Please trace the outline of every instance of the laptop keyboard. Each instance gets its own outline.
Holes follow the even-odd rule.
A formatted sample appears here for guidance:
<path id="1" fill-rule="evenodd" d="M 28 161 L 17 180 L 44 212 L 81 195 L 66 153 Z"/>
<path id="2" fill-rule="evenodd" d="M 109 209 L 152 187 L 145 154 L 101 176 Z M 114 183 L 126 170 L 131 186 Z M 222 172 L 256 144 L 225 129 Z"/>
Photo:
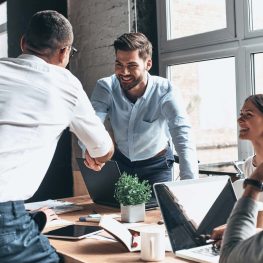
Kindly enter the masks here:
<path id="1" fill-rule="evenodd" d="M 220 253 L 220 249 L 212 245 L 210 246 L 202 246 L 197 248 L 191 251 L 198 254 L 201 254 L 205 256 L 218 256 Z"/>

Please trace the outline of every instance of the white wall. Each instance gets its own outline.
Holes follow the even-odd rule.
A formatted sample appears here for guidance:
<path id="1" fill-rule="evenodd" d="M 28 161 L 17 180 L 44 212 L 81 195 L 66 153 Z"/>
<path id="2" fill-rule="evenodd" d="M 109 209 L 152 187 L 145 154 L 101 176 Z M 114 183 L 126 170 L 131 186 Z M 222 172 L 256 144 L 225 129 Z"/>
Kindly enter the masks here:
<path id="1" fill-rule="evenodd" d="M 130 0 L 68 0 L 68 9 L 69 19 L 73 26 L 74 34 L 75 36 L 74 45 L 80 52 L 72 60 L 70 64 L 70 69 L 81 81 L 88 95 L 90 95 L 97 79 L 113 74 L 115 57 L 112 45 L 115 39 L 123 33 L 130 31 L 130 5 Z"/>

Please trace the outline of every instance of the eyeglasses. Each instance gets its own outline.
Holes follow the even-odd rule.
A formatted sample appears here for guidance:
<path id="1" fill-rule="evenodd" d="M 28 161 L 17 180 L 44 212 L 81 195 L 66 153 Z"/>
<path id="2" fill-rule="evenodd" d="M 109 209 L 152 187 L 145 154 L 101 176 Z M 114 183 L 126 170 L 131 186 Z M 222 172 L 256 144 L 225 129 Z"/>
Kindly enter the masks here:
<path id="1" fill-rule="evenodd" d="M 75 54 L 79 51 L 75 48 L 75 47 L 71 46 L 71 48 L 69 56 L 71 59 L 74 55 Z"/>

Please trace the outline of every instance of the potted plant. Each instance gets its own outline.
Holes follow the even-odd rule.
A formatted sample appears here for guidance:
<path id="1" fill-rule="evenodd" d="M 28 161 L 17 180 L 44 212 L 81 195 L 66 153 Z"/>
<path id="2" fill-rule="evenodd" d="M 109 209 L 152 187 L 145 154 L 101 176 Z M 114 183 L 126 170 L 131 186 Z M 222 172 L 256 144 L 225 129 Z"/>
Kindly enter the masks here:
<path id="1" fill-rule="evenodd" d="M 114 196 L 116 200 L 120 203 L 121 207 L 121 220 L 125 222 L 137 222 L 144 221 L 145 215 L 145 203 L 150 200 L 151 194 L 151 187 L 147 180 L 140 182 L 137 176 L 130 175 L 124 172 L 119 179 L 115 185 L 116 185 Z"/>

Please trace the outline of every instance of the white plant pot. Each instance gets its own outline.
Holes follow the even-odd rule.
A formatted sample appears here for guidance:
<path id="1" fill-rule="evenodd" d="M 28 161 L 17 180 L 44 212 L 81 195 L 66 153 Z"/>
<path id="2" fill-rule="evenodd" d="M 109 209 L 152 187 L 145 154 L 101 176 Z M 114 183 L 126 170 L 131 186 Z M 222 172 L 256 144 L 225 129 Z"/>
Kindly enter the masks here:
<path id="1" fill-rule="evenodd" d="M 123 206 L 121 203 L 121 221 L 126 222 L 132 223 L 136 222 L 140 222 L 145 220 L 145 203 L 137 205 L 133 205 Z"/>

